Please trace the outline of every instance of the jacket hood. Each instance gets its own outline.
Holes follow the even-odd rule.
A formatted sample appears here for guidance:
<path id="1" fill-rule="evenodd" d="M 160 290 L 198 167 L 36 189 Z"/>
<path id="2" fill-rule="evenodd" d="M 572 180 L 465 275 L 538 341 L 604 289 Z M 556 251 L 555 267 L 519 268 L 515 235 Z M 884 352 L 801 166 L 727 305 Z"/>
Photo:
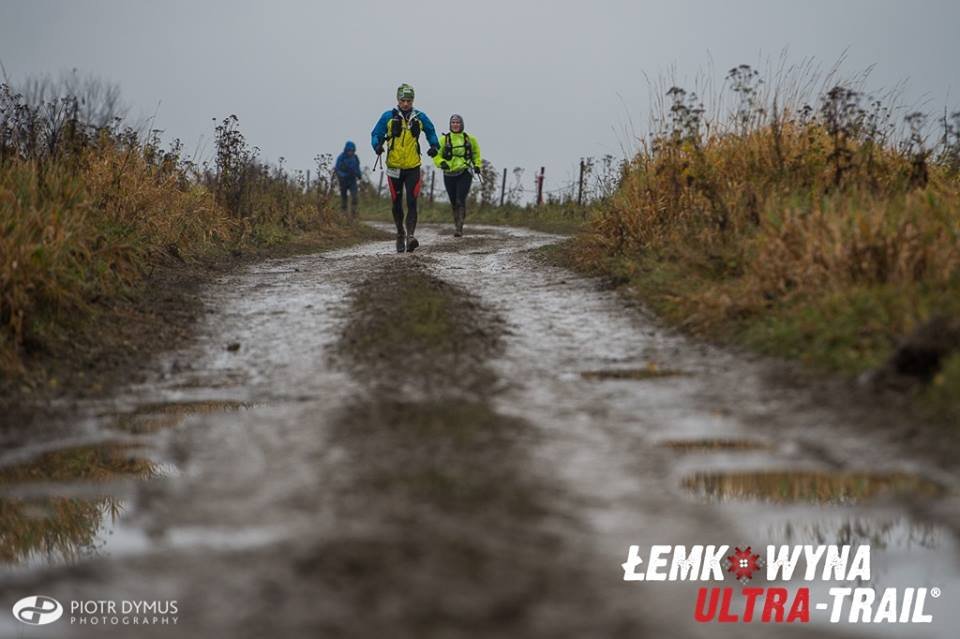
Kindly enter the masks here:
<path id="1" fill-rule="evenodd" d="M 344 147 L 344 152 L 351 151 L 356 151 L 356 145 L 351 141 L 347 141 Z"/>

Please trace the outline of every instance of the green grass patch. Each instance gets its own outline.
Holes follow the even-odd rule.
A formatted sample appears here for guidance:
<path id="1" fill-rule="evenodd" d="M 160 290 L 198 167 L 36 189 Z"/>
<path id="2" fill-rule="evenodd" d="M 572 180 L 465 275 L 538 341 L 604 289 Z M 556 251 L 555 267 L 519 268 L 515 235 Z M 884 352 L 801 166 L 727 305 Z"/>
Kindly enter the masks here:
<path id="1" fill-rule="evenodd" d="M 445 352 L 458 334 L 458 328 L 452 320 L 454 303 L 447 291 L 437 287 L 435 282 L 424 273 L 416 269 L 404 269 L 402 276 L 393 277 L 390 286 L 363 287 L 353 301 L 352 312 L 364 324 L 355 323 L 348 329 L 349 341 L 355 353 L 375 357 L 393 352 L 399 349 L 408 349 L 420 352 Z M 384 309 L 390 309 L 389 315 L 384 313 Z"/>
<path id="2" fill-rule="evenodd" d="M 930 318 L 939 314 L 960 315 L 960 285 L 934 287 L 922 285 L 884 284 L 854 286 L 805 293 L 736 313 L 716 313 L 701 304 L 707 296 L 736 295 L 738 281 L 736 277 L 723 278 L 695 263 L 666 256 L 644 255 L 631 260 L 624 257 L 580 260 L 573 239 L 537 250 L 542 260 L 602 278 L 628 295 L 637 298 L 669 324 L 708 339 L 743 346 L 764 354 L 800 361 L 816 370 L 854 375 L 881 367 L 893 353 L 901 339 Z M 921 394 L 921 401 L 934 414 L 960 422 L 960 355 L 952 355 L 934 380 Z"/>
<path id="3" fill-rule="evenodd" d="M 905 323 L 913 323 L 910 319 L 914 308 L 910 301 L 912 297 L 894 287 L 878 286 L 830 293 L 818 298 L 807 298 L 784 304 L 768 313 L 750 317 L 742 321 L 740 336 L 744 344 L 765 353 L 796 359 L 825 369 L 857 373 L 878 367 L 891 355 Z"/>
<path id="4" fill-rule="evenodd" d="M 502 207 L 477 207 L 468 205 L 466 224 L 497 225 L 521 227 L 544 232 L 565 235 L 572 235 L 584 228 L 590 217 L 589 209 L 561 205 L 544 205 L 540 207 L 521 207 L 513 205 L 506 205 Z M 453 224 L 452 212 L 448 203 L 431 203 L 422 197 L 418 205 L 418 221 L 429 223 Z M 365 202 L 361 212 L 361 218 L 369 221 L 392 222 L 391 206 L 388 199 L 373 199 Z"/>

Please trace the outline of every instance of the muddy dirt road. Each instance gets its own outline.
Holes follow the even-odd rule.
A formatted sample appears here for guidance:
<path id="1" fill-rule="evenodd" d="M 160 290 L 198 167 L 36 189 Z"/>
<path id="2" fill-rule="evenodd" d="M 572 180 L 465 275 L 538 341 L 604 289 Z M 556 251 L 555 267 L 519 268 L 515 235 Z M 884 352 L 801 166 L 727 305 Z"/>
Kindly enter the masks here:
<path id="1" fill-rule="evenodd" d="M 910 430 L 894 412 L 844 401 L 820 388 L 798 389 L 770 364 L 698 344 L 663 329 L 593 281 L 544 264 L 531 251 L 559 238 L 516 229 L 473 228 L 460 240 L 430 225 L 419 234 L 424 248 L 411 255 L 395 255 L 389 242 L 263 263 L 221 278 L 204 293 L 207 312 L 195 345 L 154 362 L 149 382 L 118 390 L 114 398 L 69 407 L 70 418 L 25 432 L 10 424 L 0 450 L 0 598 L 6 611 L 20 598 L 41 593 L 60 601 L 177 601 L 175 612 L 145 614 L 135 628 L 121 615 L 66 612 L 52 625 L 33 627 L 0 616 L 0 636 L 31 637 L 447 637 L 952 636 L 959 621 L 958 480 L 948 461 L 903 439 Z M 788 592 L 809 586 L 811 603 L 825 601 L 830 585 L 940 589 L 924 603 L 932 624 L 829 624 L 827 612 L 811 609 L 809 624 L 718 624 L 693 621 L 698 588 L 739 583 L 623 581 L 629 546 L 725 544 L 763 551 L 768 544 L 871 544 L 870 583 L 791 580 Z M 775 587 L 759 572 L 751 585 Z"/>

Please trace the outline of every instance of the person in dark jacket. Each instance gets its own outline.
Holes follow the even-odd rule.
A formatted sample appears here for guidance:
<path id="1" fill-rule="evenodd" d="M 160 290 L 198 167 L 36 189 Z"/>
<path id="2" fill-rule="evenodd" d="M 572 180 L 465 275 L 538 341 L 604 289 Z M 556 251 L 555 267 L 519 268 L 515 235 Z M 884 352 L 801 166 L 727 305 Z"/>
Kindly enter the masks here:
<path id="1" fill-rule="evenodd" d="M 334 168 L 339 182 L 341 201 L 341 211 L 347 213 L 347 194 L 349 191 L 351 198 L 351 215 L 356 219 L 358 208 L 358 182 L 362 177 L 359 159 L 356 154 L 356 145 L 351 141 L 347 141 L 342 153 L 337 157 Z"/>

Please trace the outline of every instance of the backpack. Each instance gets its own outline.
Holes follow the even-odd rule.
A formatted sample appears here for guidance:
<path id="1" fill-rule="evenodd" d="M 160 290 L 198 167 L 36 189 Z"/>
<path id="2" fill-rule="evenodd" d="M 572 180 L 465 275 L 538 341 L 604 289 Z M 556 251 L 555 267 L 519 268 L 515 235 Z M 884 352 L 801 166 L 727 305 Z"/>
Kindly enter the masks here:
<path id="1" fill-rule="evenodd" d="M 387 151 L 393 149 L 393 141 L 403 135 L 403 116 L 398 109 L 394 109 L 389 122 L 387 122 L 387 136 L 386 141 L 388 142 Z M 410 112 L 410 136 L 417 142 L 417 155 L 420 155 L 420 131 L 424 128 L 420 121 L 420 112 L 415 110 Z"/>
<path id="2" fill-rule="evenodd" d="M 392 118 L 388 121 L 387 132 L 387 141 L 401 137 L 403 128 L 403 117 L 401 113 L 397 108 L 392 109 Z M 419 119 L 419 112 L 415 111 L 411 111 L 409 130 L 412 137 L 417 140 L 419 147 L 419 136 L 422 129 L 421 121 Z"/>
<path id="3" fill-rule="evenodd" d="M 453 155 L 452 134 L 453 133 L 449 132 L 443 135 L 445 139 L 442 154 L 443 159 L 448 160 L 452 159 Z M 465 131 L 461 131 L 464 141 L 464 158 L 468 165 L 472 163 L 473 158 L 472 151 L 472 147 L 469 136 Z"/>

